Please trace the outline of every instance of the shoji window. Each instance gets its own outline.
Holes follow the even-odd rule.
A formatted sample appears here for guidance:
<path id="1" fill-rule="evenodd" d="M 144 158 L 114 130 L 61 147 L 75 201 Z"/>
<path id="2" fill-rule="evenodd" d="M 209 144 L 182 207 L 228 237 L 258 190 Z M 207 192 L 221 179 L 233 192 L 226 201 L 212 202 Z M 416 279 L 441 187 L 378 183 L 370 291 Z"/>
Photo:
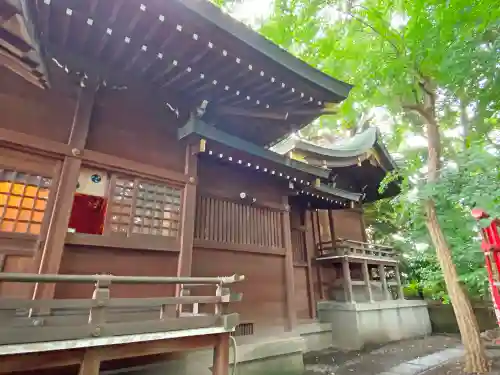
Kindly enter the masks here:
<path id="1" fill-rule="evenodd" d="M 40 234 L 43 220 L 47 206 L 52 179 L 47 177 L 26 173 L 12 169 L 0 169 L 0 231 L 36 235 Z"/>

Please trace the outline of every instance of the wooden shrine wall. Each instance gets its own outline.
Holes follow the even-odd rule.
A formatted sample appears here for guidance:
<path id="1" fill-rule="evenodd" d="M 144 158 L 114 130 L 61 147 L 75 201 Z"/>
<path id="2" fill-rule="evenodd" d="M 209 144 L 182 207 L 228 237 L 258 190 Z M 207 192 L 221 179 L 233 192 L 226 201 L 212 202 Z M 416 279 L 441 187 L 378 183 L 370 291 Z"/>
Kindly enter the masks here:
<path id="1" fill-rule="evenodd" d="M 61 172 L 68 159 L 81 161 L 81 167 L 103 172 L 111 181 L 108 191 L 115 195 L 121 178 L 134 184 L 133 190 L 150 182 L 161 188 L 174 184 L 182 192 L 187 181 L 185 173 L 185 146 L 177 141 L 176 130 L 182 121 L 166 108 L 148 103 L 148 96 L 132 91 L 112 91 L 103 87 L 97 94 L 92 112 L 87 139 L 82 151 L 75 159 L 70 141 L 70 130 L 75 117 L 78 86 L 65 75 L 57 72 L 56 86 L 46 91 L 30 86 L 12 73 L 0 74 L 0 130 L 5 138 L 0 140 L 0 157 L 4 170 L 18 167 L 52 183 L 46 193 L 43 220 L 31 225 L 38 228 L 32 251 L 20 254 L 0 255 L 0 270 L 11 272 L 38 272 L 42 263 L 42 250 L 54 238 L 54 228 L 58 228 L 62 254 L 48 272 L 79 274 L 111 273 L 117 275 L 158 276 L 172 276 L 177 274 L 181 227 L 173 243 L 172 238 L 148 232 L 148 241 L 142 241 L 139 233 L 134 232 L 137 213 L 129 213 L 128 229 L 123 232 L 113 221 L 105 221 L 103 234 L 68 233 L 61 225 L 53 225 L 49 231 L 49 222 L 71 210 L 76 174 L 70 179 Z M 246 275 L 246 280 L 235 288 L 244 293 L 243 302 L 233 305 L 244 321 L 256 323 L 256 330 L 269 326 L 284 326 L 287 319 L 285 237 L 283 231 L 287 186 L 268 176 L 218 164 L 199 158 L 198 163 L 197 207 L 194 233 L 195 237 L 191 272 L 192 276 L 218 276 L 236 273 Z M 308 317 L 308 281 L 304 254 L 304 227 L 299 225 L 299 230 L 291 229 L 294 246 L 294 267 L 291 282 L 295 288 L 293 303 L 299 319 Z M 156 296 L 174 293 L 173 289 L 154 286 L 116 287 L 112 289 L 115 297 Z M 40 293 L 45 298 L 76 298 L 91 296 L 91 286 L 59 286 Z M 34 285 L 18 284 L 0 284 L 0 296 L 31 297 Z M 63 188 L 70 199 L 64 210 L 57 209 L 56 196 Z M 241 191 L 258 201 L 250 206 L 241 202 Z M 7 130 L 16 132 L 18 151 L 13 150 Z M 24 141 L 24 134 L 28 135 L 29 150 L 20 146 Z M 109 203 L 114 195 L 108 195 Z"/>
<path id="2" fill-rule="evenodd" d="M 92 116 L 92 125 L 89 130 L 86 149 L 138 163 L 155 169 L 148 170 L 138 169 L 137 173 L 111 168 L 107 170 L 129 181 L 139 177 L 141 181 L 151 182 L 159 186 L 173 186 L 161 177 L 141 177 L 143 173 L 150 174 L 173 171 L 184 173 L 185 146 L 177 141 L 177 130 L 179 123 L 174 113 L 166 109 L 159 108 L 157 103 L 149 102 L 148 98 L 133 91 L 100 91 Z M 144 241 L 146 248 L 138 248 L 136 241 L 127 248 L 127 242 L 123 241 L 123 246 L 90 246 L 83 243 L 66 245 L 61 266 L 61 273 L 91 274 L 104 272 L 117 275 L 144 276 L 176 276 L 177 268 L 179 241 L 175 242 L 170 250 L 160 249 L 153 250 L 153 241 L 149 250 L 146 241 L 153 240 L 155 245 L 172 240 L 167 237 L 152 235 Z M 125 297 L 173 295 L 175 288 L 171 286 L 149 285 L 117 286 L 112 289 L 116 296 Z M 67 285 L 56 288 L 56 298 L 76 298 L 89 293 L 89 286 L 82 285 L 77 288 Z M 98 165 L 97 170 L 104 170 Z"/>
<path id="3" fill-rule="evenodd" d="M 121 91 L 105 91 L 98 93 L 98 99 L 92 117 L 92 125 L 89 131 L 86 149 L 92 150 L 155 167 L 180 172 L 184 172 L 184 145 L 177 141 L 177 129 L 180 124 L 174 113 L 166 108 L 159 108 L 158 103 L 152 103 L 134 91 L 125 90 Z"/>
<path id="4" fill-rule="evenodd" d="M 192 272 L 193 276 L 213 276 L 238 273 L 246 276 L 245 282 L 235 285 L 235 290 L 242 292 L 244 297 L 242 301 L 232 305 L 234 311 L 240 313 L 242 322 L 254 323 L 256 332 L 266 326 L 283 325 L 285 318 L 285 284 L 284 257 L 285 253 L 282 230 L 282 197 L 286 191 L 269 178 L 238 167 L 216 164 L 208 160 L 201 159 L 198 166 L 199 186 L 195 227 L 195 243 Z M 242 202 L 240 195 L 241 191 L 257 199 L 256 203 L 251 205 Z"/>
<path id="5" fill-rule="evenodd" d="M 341 210 L 333 210 L 332 213 L 334 228 L 334 235 L 336 239 L 340 238 L 364 242 L 366 238 L 365 230 L 363 220 L 363 212 L 359 209 L 343 209 Z M 328 213 L 326 210 L 320 210 L 319 212 L 320 238 L 324 241 L 330 241 L 331 239 L 330 227 Z"/>
<path id="6" fill-rule="evenodd" d="M 361 210 L 355 209 L 346 209 L 344 210 L 334 210 L 333 213 L 334 229 L 336 238 L 340 238 L 363 242 L 366 241 L 366 234 L 364 233 L 363 214 Z"/>
<path id="7" fill-rule="evenodd" d="M 313 268 L 313 253 L 308 253 L 306 239 L 306 224 L 305 220 L 308 215 L 299 207 L 292 206 L 290 215 L 292 247 L 294 270 L 294 284 L 295 296 L 294 305 L 296 314 L 298 319 L 307 319 L 311 318 L 309 305 L 308 274 L 308 264 Z"/>
<path id="8" fill-rule="evenodd" d="M 120 248 L 114 249 L 102 247 L 95 247 L 76 245 L 66 245 L 61 268 L 61 273 L 72 274 L 109 274 L 128 276 L 175 276 L 177 267 L 177 254 L 172 252 L 154 251 Z M 174 295 L 175 286 L 171 285 L 120 285 L 116 284 L 110 289 L 113 297 L 126 297 L 130 298 L 139 297 L 157 297 Z M 79 298 L 92 296 L 94 286 L 89 284 L 70 284 L 66 283 L 60 285 L 56 290 L 56 298 Z"/>
<path id="9" fill-rule="evenodd" d="M 64 143 L 68 141 L 76 103 L 76 86 L 66 82 L 66 76 L 55 71 L 56 79 L 62 83 L 60 90 L 49 92 L 35 87 L 19 76 L 0 65 L 0 127 Z"/>
<path id="10" fill-rule="evenodd" d="M 4 139 L 0 147 L 0 172 L 4 174 L 19 171 L 46 178 L 52 181 L 43 211 L 30 216 L 43 216 L 43 222 L 36 222 L 38 239 L 31 252 L 25 251 L 0 256 L 0 271 L 11 272 L 38 272 L 43 245 L 45 240 L 55 194 L 76 109 L 78 84 L 71 81 L 62 71 L 54 70 L 54 87 L 49 90 L 42 90 L 33 86 L 9 71 L 0 68 L 0 126 Z M 167 109 L 150 104 L 147 97 L 125 91 L 111 91 L 105 88 L 98 91 L 92 112 L 87 140 L 84 153 L 91 161 L 84 160 L 81 167 L 132 178 L 147 175 L 147 180 L 161 185 L 172 172 L 182 177 L 184 172 L 185 146 L 178 142 L 176 133 L 178 122 L 174 114 Z M 68 234 L 59 269 L 59 273 L 82 274 L 108 273 L 120 275 L 155 276 L 176 276 L 179 246 L 165 250 L 149 250 L 136 246 L 139 240 L 127 246 L 127 239 L 123 239 L 122 246 L 108 246 L 108 239 L 96 234 L 90 242 L 72 234 Z M 119 296 L 156 296 L 174 293 L 171 287 L 164 290 L 156 286 L 136 286 L 132 288 L 117 286 L 112 291 Z M 91 285 L 56 286 L 55 293 L 56 298 L 91 297 Z M 33 284 L 1 283 L 0 295 L 14 297 L 30 297 L 33 291 Z M 17 145 L 8 143 L 10 133 L 4 131 L 13 131 L 18 139 L 25 134 L 30 137 L 28 141 L 48 150 L 53 156 L 43 156 Z M 13 240 L 4 236 L 0 240 L 0 246 Z M 6 225 L 5 214 L 0 212 L 1 221 Z M 169 239 L 155 236 L 158 243 Z M 184 182 L 178 181 L 179 189 L 183 188 Z M 1 191 L 1 199 L 5 198 L 6 191 Z M 32 230 L 36 224 L 31 223 Z"/>

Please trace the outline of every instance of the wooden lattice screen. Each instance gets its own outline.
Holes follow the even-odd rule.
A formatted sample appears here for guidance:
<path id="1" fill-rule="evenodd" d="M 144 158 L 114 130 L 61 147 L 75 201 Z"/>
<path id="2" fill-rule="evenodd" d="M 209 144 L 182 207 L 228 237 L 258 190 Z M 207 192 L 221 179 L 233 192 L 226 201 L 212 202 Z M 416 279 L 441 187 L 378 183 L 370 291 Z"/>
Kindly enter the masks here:
<path id="1" fill-rule="evenodd" d="M 41 232 L 42 223 L 49 195 L 49 190 L 52 180 L 46 177 L 21 172 L 9 169 L 0 169 L 0 231 L 21 233 L 37 235 Z"/>
<path id="2" fill-rule="evenodd" d="M 293 256 L 294 263 L 299 264 L 305 264 L 307 261 L 307 254 L 305 242 L 305 233 L 302 229 L 293 228 L 291 233 Z"/>
<path id="3" fill-rule="evenodd" d="M 129 234 L 141 234 L 174 237 L 178 237 L 180 228 L 181 200 L 182 189 L 166 185 L 147 182 L 137 179 L 130 179 L 114 176 L 111 181 L 111 188 L 112 193 L 110 201 L 110 228 L 111 232 L 115 232 Z"/>
<path id="4" fill-rule="evenodd" d="M 256 207 L 227 200 L 204 196 L 199 196 L 196 210 L 195 239 L 205 240 L 222 243 L 226 243 L 257 246 L 267 248 L 283 248 L 282 229 L 282 221 L 281 212 L 266 208 Z"/>

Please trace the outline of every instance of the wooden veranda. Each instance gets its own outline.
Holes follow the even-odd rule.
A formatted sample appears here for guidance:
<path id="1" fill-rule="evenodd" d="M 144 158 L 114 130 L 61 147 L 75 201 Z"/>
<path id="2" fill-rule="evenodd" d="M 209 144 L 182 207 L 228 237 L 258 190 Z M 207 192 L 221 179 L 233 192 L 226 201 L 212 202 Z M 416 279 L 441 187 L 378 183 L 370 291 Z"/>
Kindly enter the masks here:
<path id="1" fill-rule="evenodd" d="M 88 298 L 36 300 L 1 298 L 0 303 L 0 373 L 37 371 L 78 365 L 80 375 L 97 375 L 102 364 L 117 359 L 136 358 L 210 347 L 214 348 L 213 373 L 219 375 L 227 374 L 229 349 L 229 336 L 239 322 L 238 314 L 226 312 L 229 303 L 241 300 L 240 294 L 230 292 L 229 285 L 242 280 L 243 276 L 219 277 L 142 277 L 99 275 L 42 275 L 14 273 L 0 273 L 0 282 L 33 283 L 66 283 L 95 285 Z M 180 296 L 145 298 L 112 298 L 113 285 L 139 285 L 140 284 L 176 285 Z M 212 294 L 199 292 L 210 289 Z"/>

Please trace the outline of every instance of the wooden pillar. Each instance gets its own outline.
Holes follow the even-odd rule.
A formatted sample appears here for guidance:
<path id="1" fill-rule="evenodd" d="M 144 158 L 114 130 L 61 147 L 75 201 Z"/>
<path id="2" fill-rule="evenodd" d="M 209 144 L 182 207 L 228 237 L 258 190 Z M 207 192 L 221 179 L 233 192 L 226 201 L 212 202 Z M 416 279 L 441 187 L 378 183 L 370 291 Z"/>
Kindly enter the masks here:
<path id="1" fill-rule="evenodd" d="M 335 246 L 336 237 L 335 234 L 334 224 L 333 211 L 332 209 L 328 209 L 328 214 L 330 233 L 330 237 L 332 242 L 332 246 Z"/>
<path id="2" fill-rule="evenodd" d="M 309 315 L 313 320 L 316 316 L 316 305 L 312 272 L 312 261 L 315 257 L 314 253 L 314 245 L 312 221 L 310 219 L 310 215 L 308 215 L 307 209 L 303 214 L 306 231 L 305 232 L 306 262 L 307 260 L 307 288 L 309 307 Z"/>
<path id="3" fill-rule="evenodd" d="M 98 351 L 97 349 L 91 349 L 86 349 L 79 370 L 78 375 L 100 375 L 100 364 L 101 362 Z"/>
<path id="4" fill-rule="evenodd" d="M 365 260 L 362 265 L 363 269 L 363 276 L 367 292 L 369 299 L 370 302 L 373 302 L 373 296 L 371 287 L 370 276 L 368 265 L 368 262 Z"/>
<path id="5" fill-rule="evenodd" d="M 85 147 L 90 126 L 97 91 L 99 87 L 99 82 L 98 78 L 93 78 L 80 85 L 76 107 L 68 143 L 72 148 L 72 155 L 65 157 L 61 168 L 48 231 L 45 242 L 41 246 L 42 250 L 40 255 L 35 258 L 38 265 L 40 274 L 54 274 L 59 273 L 72 206 L 82 162 L 80 157 Z M 55 291 L 55 284 L 43 283 L 35 285 L 33 299 L 50 299 L 54 297 Z"/>
<path id="6" fill-rule="evenodd" d="M 283 243 L 285 250 L 284 264 L 285 270 L 285 275 L 286 321 L 285 331 L 292 331 L 296 325 L 296 321 L 295 298 L 294 271 L 291 233 L 290 212 L 290 207 L 288 203 L 288 197 L 284 197 L 283 202 L 284 210 L 281 215 L 282 219 Z"/>
<path id="7" fill-rule="evenodd" d="M 317 242 L 320 253 L 322 253 L 323 249 L 322 239 L 321 232 L 321 226 L 319 216 L 319 211 L 317 210 L 313 212 L 316 220 L 317 234 Z"/>
<path id="8" fill-rule="evenodd" d="M 213 359 L 213 368 L 212 375 L 229 375 L 229 339 L 230 341 L 229 333 L 223 333 L 217 335 L 216 344 L 214 348 Z"/>
<path id="9" fill-rule="evenodd" d="M 353 296 L 353 292 L 352 283 L 350 272 L 349 261 L 347 257 L 342 258 L 343 278 L 344 293 L 346 301 L 347 302 L 354 302 Z"/>
<path id="10" fill-rule="evenodd" d="M 382 264 L 380 264 L 379 267 L 379 272 L 382 289 L 383 295 L 386 300 L 390 299 L 389 296 L 389 292 L 385 270 L 385 266 Z"/>
<path id="11" fill-rule="evenodd" d="M 404 300 L 404 291 L 401 280 L 399 265 L 397 264 L 395 267 L 395 274 L 397 283 L 398 291 L 398 299 Z"/>
<path id="12" fill-rule="evenodd" d="M 368 240 L 366 230 L 366 224 L 365 220 L 363 207 L 361 203 L 359 203 L 360 217 L 360 221 L 362 238 L 363 242 L 367 242 Z"/>
<path id="13" fill-rule="evenodd" d="M 317 240 L 315 228 L 314 215 L 314 211 L 310 211 L 310 219 L 311 227 L 313 242 L 314 255 L 318 257 L 319 253 L 316 247 Z M 323 281 L 322 276 L 322 268 L 321 263 L 317 263 L 317 275 L 319 286 L 320 301 L 324 299 Z"/>
<path id="14" fill-rule="evenodd" d="M 188 182 L 184 188 L 182 202 L 182 211 L 180 237 L 180 251 L 178 261 L 177 276 L 189 276 L 191 275 L 194 234 L 197 186 L 198 182 L 198 175 L 197 171 L 198 165 L 198 154 L 199 148 L 191 144 L 186 145 L 185 166 L 185 174 L 188 178 Z M 179 292 L 179 288 L 177 288 L 177 296 Z"/>

